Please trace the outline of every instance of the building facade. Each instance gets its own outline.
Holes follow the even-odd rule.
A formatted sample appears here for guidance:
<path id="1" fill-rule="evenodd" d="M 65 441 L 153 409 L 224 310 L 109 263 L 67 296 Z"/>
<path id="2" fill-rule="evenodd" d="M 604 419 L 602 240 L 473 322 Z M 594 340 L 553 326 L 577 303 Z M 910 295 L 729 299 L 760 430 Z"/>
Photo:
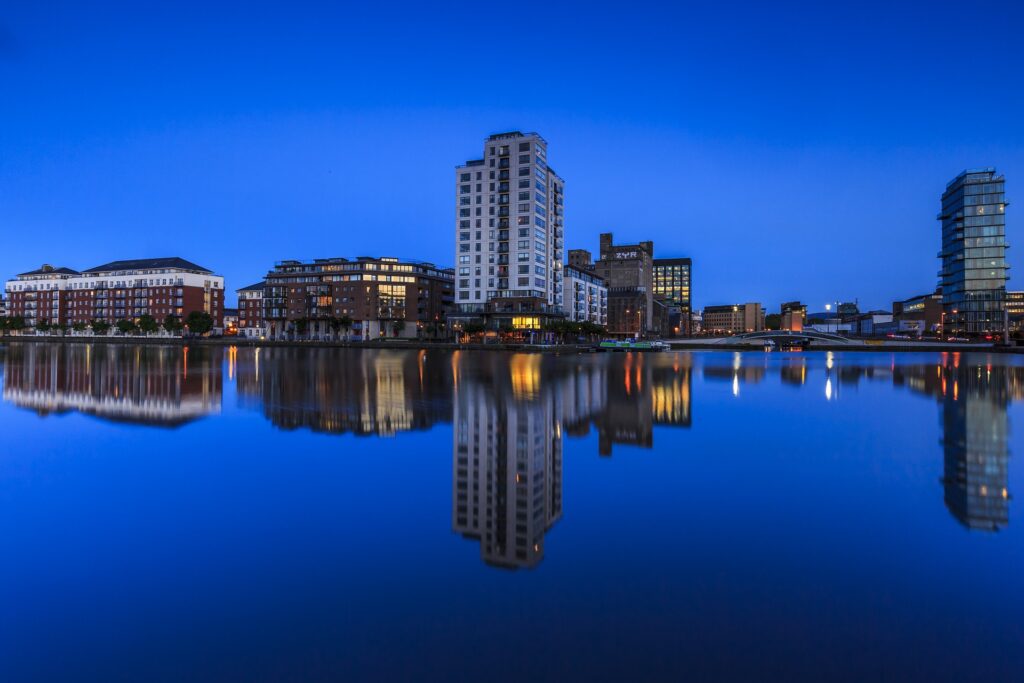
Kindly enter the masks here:
<path id="1" fill-rule="evenodd" d="M 45 265 L 39 269 L 20 274 L 5 285 L 10 302 L 10 315 L 22 316 L 30 328 L 45 323 L 52 325 L 71 325 L 102 321 L 113 324 L 121 320 L 136 320 L 147 314 L 160 322 L 170 315 L 183 320 L 194 311 L 206 312 L 213 318 L 215 331 L 223 330 L 224 280 L 210 270 L 178 257 L 116 261 L 82 271 Z"/>
<path id="2" fill-rule="evenodd" d="M 325 338 L 339 334 L 336 320 L 347 317 L 353 321 L 351 329 L 342 332 L 354 339 L 368 340 L 389 336 L 410 338 L 418 336 L 421 328 L 428 323 L 443 323 L 452 301 L 453 275 L 451 269 L 443 269 L 429 263 L 406 261 L 388 257 L 359 257 L 354 259 L 340 258 L 317 259 L 310 262 L 291 260 L 280 262 L 267 274 L 263 294 L 263 318 L 265 334 L 273 339 L 294 336 Z"/>
<path id="3" fill-rule="evenodd" d="M 705 334 L 739 334 L 749 332 L 756 332 L 764 330 L 764 310 L 760 303 L 708 306 L 703 309 L 702 320 L 702 329 Z"/>
<path id="4" fill-rule="evenodd" d="M 563 298 L 564 182 L 547 164 L 548 144 L 539 134 L 514 131 L 489 136 L 485 141 L 483 157 L 458 166 L 455 171 L 455 301 L 458 313 L 481 314 L 491 300 L 503 298 L 537 300 L 554 309 L 562 308 Z"/>
<path id="5" fill-rule="evenodd" d="M 654 247 L 653 242 L 647 241 L 629 245 L 614 245 L 613 233 L 601 233 L 600 238 L 600 258 L 595 264 L 595 272 L 605 280 L 608 288 L 609 301 L 607 326 L 610 333 L 620 335 L 642 335 L 654 329 L 653 262 Z"/>
<path id="6" fill-rule="evenodd" d="M 672 311 L 671 315 L 673 321 L 679 320 L 671 326 L 672 333 L 688 335 L 692 333 L 691 326 L 691 300 L 692 260 L 688 258 L 662 258 L 653 260 L 653 290 L 655 297 L 660 297 Z"/>
<path id="7" fill-rule="evenodd" d="M 265 280 L 237 290 L 239 319 L 238 324 L 239 335 L 250 338 L 257 338 L 265 335 L 263 306 L 264 292 L 266 282 Z"/>
<path id="8" fill-rule="evenodd" d="M 797 301 L 783 303 L 781 306 L 781 329 L 791 331 L 801 331 L 807 322 L 807 306 Z"/>
<path id="9" fill-rule="evenodd" d="M 995 168 L 965 170 L 948 184 L 941 200 L 942 207 L 938 217 L 942 226 L 942 248 L 938 255 L 942 262 L 940 273 L 945 331 L 954 334 L 978 335 L 999 332 L 1004 329 L 1007 271 L 1005 256 L 1006 243 L 1005 226 L 1005 179 L 997 174 Z"/>
<path id="10" fill-rule="evenodd" d="M 1006 308 L 1011 331 L 1019 331 L 1024 329 L 1024 291 L 1007 291 Z M 2 302 L 0 302 L 0 307 L 2 307 Z"/>
<path id="11" fill-rule="evenodd" d="M 892 305 L 892 311 L 894 322 L 898 323 L 896 331 L 915 331 L 919 336 L 923 334 L 941 332 L 942 322 L 942 298 L 941 291 L 929 294 L 917 296 L 901 301 L 894 301 Z"/>
<path id="12" fill-rule="evenodd" d="M 603 327 L 607 325 L 608 309 L 608 291 L 606 283 L 596 273 L 569 265 L 564 268 L 564 307 L 568 319 L 575 322 L 589 322 Z"/>

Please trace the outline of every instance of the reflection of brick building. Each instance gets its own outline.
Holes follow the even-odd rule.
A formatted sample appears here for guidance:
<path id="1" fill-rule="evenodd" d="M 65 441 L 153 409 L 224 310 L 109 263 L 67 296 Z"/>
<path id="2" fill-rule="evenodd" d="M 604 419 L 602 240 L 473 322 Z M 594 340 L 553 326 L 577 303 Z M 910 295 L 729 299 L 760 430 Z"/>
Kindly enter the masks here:
<path id="1" fill-rule="evenodd" d="M 216 329 L 223 328 L 224 280 L 211 271 L 178 257 L 116 261 L 79 272 L 69 268 L 44 265 L 39 269 L 22 273 L 5 285 L 10 301 L 10 315 L 22 316 L 31 328 L 41 322 L 70 325 L 100 320 L 113 324 L 121 320 L 138 320 L 141 315 L 150 315 L 159 322 L 170 315 L 183 319 L 195 310 L 211 314 Z"/>
<path id="2" fill-rule="evenodd" d="M 316 432 L 390 435 L 404 431 L 428 428 L 451 419 L 451 369 L 442 355 L 388 350 L 312 349 L 276 348 L 238 348 L 234 368 L 240 400 L 260 408 L 275 426 L 286 429 L 308 428 Z"/>
<path id="3" fill-rule="evenodd" d="M 133 346 L 108 344 L 60 344 L 12 343 L 8 347 L 4 365 L 3 399 L 43 415 L 73 411 L 108 419 L 157 426 L 174 427 L 220 410 L 222 390 L 222 365 L 223 349 L 202 347 Z"/>

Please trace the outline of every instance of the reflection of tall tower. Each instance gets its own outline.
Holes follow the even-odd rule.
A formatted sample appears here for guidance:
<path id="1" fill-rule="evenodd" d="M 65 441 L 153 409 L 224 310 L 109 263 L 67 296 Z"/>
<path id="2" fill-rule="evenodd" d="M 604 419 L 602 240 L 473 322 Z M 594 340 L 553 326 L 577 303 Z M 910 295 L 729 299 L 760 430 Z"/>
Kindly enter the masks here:
<path id="1" fill-rule="evenodd" d="M 519 392 L 525 387 L 535 386 L 527 376 L 515 374 L 531 371 L 512 363 L 512 387 L 502 381 L 492 384 L 464 378 L 457 387 L 454 408 L 453 472 L 453 529 L 467 537 L 479 539 L 485 563 L 506 568 L 534 567 L 543 559 L 545 533 L 562 515 L 562 441 L 561 424 L 557 418 L 553 392 L 538 396 Z"/>
<path id="2" fill-rule="evenodd" d="M 1007 405 L 1009 396 L 1008 367 L 996 365 L 986 367 L 948 364 L 944 369 L 945 378 L 943 403 L 944 453 L 944 501 L 951 513 L 967 528 L 994 531 L 1008 523 L 1009 494 L 1008 489 L 1008 428 Z"/>

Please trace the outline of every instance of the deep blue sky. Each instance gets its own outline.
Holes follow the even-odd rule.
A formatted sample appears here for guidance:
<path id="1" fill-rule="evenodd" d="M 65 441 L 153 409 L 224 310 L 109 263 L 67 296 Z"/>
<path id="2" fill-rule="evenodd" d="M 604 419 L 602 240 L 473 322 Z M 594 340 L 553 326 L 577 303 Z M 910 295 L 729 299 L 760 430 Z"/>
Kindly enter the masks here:
<path id="1" fill-rule="evenodd" d="M 453 166 L 480 153 L 485 135 L 509 129 L 536 130 L 548 139 L 550 163 L 566 180 L 568 246 L 596 249 L 598 232 L 613 230 L 620 241 L 654 240 L 658 256 L 693 256 L 695 305 L 755 300 L 775 309 L 781 300 L 800 298 L 819 311 L 825 301 L 859 298 L 864 308 L 933 289 L 938 267 L 938 200 L 945 183 L 965 167 L 994 165 L 1007 176 L 1011 204 L 1024 171 L 1023 12 L 1014 2 L 961 3 L 852 3 L 842 10 L 827 3 L 701 3 L 692 8 L 629 4 L 514 3 L 371 3 L 331 9 L 299 3 L 222 5 L 177 3 L 159 11 L 130 4 L 6 2 L 0 16 L 0 277 L 48 263 L 83 268 L 116 258 L 181 255 L 225 274 L 231 290 L 257 280 L 277 259 L 372 254 L 420 258 L 450 265 L 453 257 Z M 1014 204 L 1007 211 L 1012 275 L 1024 266 Z"/>

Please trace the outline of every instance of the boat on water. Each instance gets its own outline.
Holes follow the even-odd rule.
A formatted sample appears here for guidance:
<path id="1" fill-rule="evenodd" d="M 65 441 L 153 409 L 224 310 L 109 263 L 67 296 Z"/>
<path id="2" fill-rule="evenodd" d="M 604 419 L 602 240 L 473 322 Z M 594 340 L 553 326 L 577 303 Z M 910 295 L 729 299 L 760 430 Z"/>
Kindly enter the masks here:
<path id="1" fill-rule="evenodd" d="M 668 344 L 660 341 L 624 340 L 604 340 L 599 343 L 598 349 L 606 351 L 663 351 L 669 348 Z"/>

